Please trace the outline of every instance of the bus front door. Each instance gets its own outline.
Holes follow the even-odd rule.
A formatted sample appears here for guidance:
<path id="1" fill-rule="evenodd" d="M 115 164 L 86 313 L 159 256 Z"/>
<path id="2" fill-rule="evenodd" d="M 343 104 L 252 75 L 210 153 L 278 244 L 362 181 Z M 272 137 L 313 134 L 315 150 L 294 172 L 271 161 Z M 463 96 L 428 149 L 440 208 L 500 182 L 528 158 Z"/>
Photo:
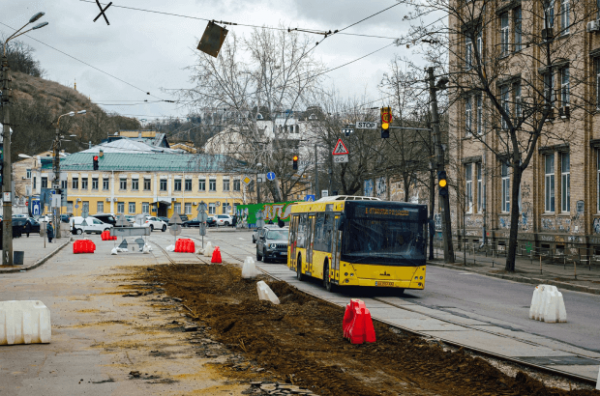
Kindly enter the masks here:
<path id="1" fill-rule="evenodd" d="M 308 271 L 312 277 L 313 272 L 314 274 L 313 267 L 313 246 L 314 242 L 315 222 L 315 215 L 309 216 L 309 221 L 308 225 L 309 229 L 308 236 L 306 243 L 306 256 L 307 254 L 306 260 Z"/>
<path id="2" fill-rule="evenodd" d="M 338 229 L 338 225 L 340 220 L 340 216 L 335 216 L 335 220 L 333 225 L 333 229 L 331 235 L 332 240 L 331 243 L 331 254 L 332 252 L 331 261 L 331 268 L 334 272 L 332 279 L 339 279 L 340 259 L 340 245 L 339 243 L 341 239 L 341 233 Z"/>

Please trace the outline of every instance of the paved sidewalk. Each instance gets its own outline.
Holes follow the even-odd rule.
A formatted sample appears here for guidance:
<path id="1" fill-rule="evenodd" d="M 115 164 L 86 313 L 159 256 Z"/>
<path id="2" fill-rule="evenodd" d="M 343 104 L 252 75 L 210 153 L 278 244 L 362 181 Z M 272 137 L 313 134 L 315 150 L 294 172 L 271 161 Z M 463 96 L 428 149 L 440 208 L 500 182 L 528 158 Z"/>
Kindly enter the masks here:
<path id="1" fill-rule="evenodd" d="M 456 260 L 454 264 L 445 263 L 442 257 L 444 253 L 440 250 L 435 250 L 436 259 L 428 261 L 428 264 L 472 272 L 503 279 L 532 284 L 549 284 L 565 289 L 595 294 L 600 294 L 600 264 L 582 265 L 571 262 L 558 262 L 541 259 L 541 269 L 539 257 L 529 257 L 517 256 L 515 274 L 504 271 L 506 257 L 487 257 L 483 254 L 474 254 L 467 252 L 466 258 L 467 266 L 464 265 L 463 251 L 456 251 Z"/>
<path id="2" fill-rule="evenodd" d="M 46 247 L 44 247 L 44 239 L 38 234 L 30 234 L 29 239 L 24 233 L 22 237 L 13 239 L 13 251 L 24 251 L 24 265 L 8 266 L 0 266 L 0 274 L 7 273 L 18 272 L 23 270 L 27 270 L 35 268 L 40 265 L 70 242 L 71 235 L 64 236 L 60 239 L 54 239 L 52 243 L 48 243 L 46 238 Z"/>

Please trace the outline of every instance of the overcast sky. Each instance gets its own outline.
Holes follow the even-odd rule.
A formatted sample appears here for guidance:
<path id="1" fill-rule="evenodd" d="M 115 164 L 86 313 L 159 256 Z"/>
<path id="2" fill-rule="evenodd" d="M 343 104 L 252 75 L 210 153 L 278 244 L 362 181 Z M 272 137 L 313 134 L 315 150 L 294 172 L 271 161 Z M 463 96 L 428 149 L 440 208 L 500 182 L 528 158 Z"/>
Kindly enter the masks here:
<path id="1" fill-rule="evenodd" d="M 0 34 L 5 38 L 13 32 L 8 26 L 19 29 L 35 12 L 42 11 L 47 14 L 40 21 L 47 21 L 50 25 L 21 37 L 22 41 L 35 48 L 37 57 L 46 73 L 44 77 L 72 87 L 76 79 L 78 91 L 88 96 L 106 110 L 147 120 L 162 116 L 185 116 L 189 110 L 167 103 L 152 103 L 137 105 L 123 104 L 158 100 L 145 92 L 164 99 L 174 99 L 160 89 L 189 88 L 190 72 L 184 68 L 194 63 L 197 42 L 206 27 L 207 21 L 122 9 L 113 6 L 125 6 L 211 19 L 258 25 L 299 27 L 323 30 L 340 29 L 365 17 L 396 3 L 396 0 L 236 0 L 173 0 L 169 2 L 154 0 L 114 0 L 114 4 L 106 12 L 110 26 L 101 18 L 93 22 L 99 11 L 96 4 L 78 0 L 0 0 Z M 365 95 L 372 99 L 379 98 L 377 86 L 394 55 L 409 56 L 407 48 L 394 46 L 327 75 L 327 84 L 334 84 L 342 95 L 361 97 Z M 317 47 L 314 52 L 327 68 L 334 67 L 367 54 L 392 42 L 388 39 L 335 35 Z M 406 32 L 408 25 L 402 19 L 406 12 L 401 5 L 346 30 L 345 32 L 396 37 Z M 140 89 L 125 84 L 32 39 L 34 38 L 71 56 L 115 76 Z M 242 36 L 251 34 L 251 28 L 232 25 L 231 30 Z M 315 42 L 321 37 L 314 34 Z"/>

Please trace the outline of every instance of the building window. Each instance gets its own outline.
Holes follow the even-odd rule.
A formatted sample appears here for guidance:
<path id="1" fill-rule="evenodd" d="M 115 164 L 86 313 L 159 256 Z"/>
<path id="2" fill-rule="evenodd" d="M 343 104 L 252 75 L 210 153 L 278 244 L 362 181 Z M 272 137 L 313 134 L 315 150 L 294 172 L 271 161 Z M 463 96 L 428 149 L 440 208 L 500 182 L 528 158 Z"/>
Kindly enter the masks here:
<path id="1" fill-rule="evenodd" d="M 471 136 L 472 134 L 472 99 L 470 96 L 466 98 L 465 103 L 465 122 L 466 136 Z"/>
<path id="2" fill-rule="evenodd" d="M 139 179 L 132 179 L 132 190 L 136 190 L 135 191 L 139 190 Z"/>
<path id="3" fill-rule="evenodd" d="M 501 17 L 501 55 L 506 57 L 509 53 L 509 19 L 508 12 L 506 12 L 501 14 L 500 19 Z"/>
<path id="4" fill-rule="evenodd" d="M 521 7 L 518 7 L 513 10 L 514 28 L 514 48 L 515 52 L 522 50 L 522 11 Z"/>
<path id="5" fill-rule="evenodd" d="M 233 191 L 240 191 L 241 189 L 241 181 L 239 179 L 235 179 L 234 181 L 233 179 Z"/>
<path id="6" fill-rule="evenodd" d="M 483 200 L 482 177 L 482 164 L 483 163 L 479 162 L 476 164 L 477 178 L 477 210 L 478 214 L 483 212 L 482 206 Z"/>
<path id="7" fill-rule="evenodd" d="M 501 184 L 502 182 L 501 191 L 501 208 L 502 212 L 510 212 L 510 181 L 509 168 L 507 164 L 503 163 L 501 167 Z"/>
<path id="8" fill-rule="evenodd" d="M 89 201 L 83 201 L 82 204 L 82 213 L 88 213 L 89 215 Z"/>
<path id="9" fill-rule="evenodd" d="M 26 169 L 26 177 L 27 179 L 31 179 L 31 169 Z"/>
<path id="10" fill-rule="evenodd" d="M 117 213 L 121 214 L 124 213 L 124 209 L 125 207 L 124 202 L 117 202 Z"/>
<path id="11" fill-rule="evenodd" d="M 68 201 L 67 204 L 67 213 L 72 214 L 73 212 L 74 205 L 73 207 L 73 201 Z"/>
<path id="12" fill-rule="evenodd" d="M 480 60 L 483 60 L 483 39 L 482 34 L 483 36 L 483 31 L 482 27 L 478 27 L 477 40 L 477 47 L 478 55 Z"/>
<path id="13" fill-rule="evenodd" d="M 561 3 L 560 11 L 561 25 L 561 35 L 565 35 L 569 34 L 570 16 L 570 0 L 562 0 Z"/>
<path id="14" fill-rule="evenodd" d="M 167 191 L 167 180 L 165 179 L 160 179 L 160 191 Z"/>
<path id="15" fill-rule="evenodd" d="M 216 205 L 213 203 L 209 203 L 209 214 L 214 214 L 212 215 L 216 214 Z"/>
<path id="16" fill-rule="evenodd" d="M 550 154 L 545 156 L 545 212 L 555 212 L 555 185 L 554 154 Z"/>
<path id="17" fill-rule="evenodd" d="M 120 190 L 126 190 L 127 188 L 127 179 L 125 178 L 121 178 L 120 181 Z"/>
<path id="18" fill-rule="evenodd" d="M 501 103 L 507 115 L 510 115 L 509 91 L 509 86 L 505 85 L 501 87 Z M 501 125 L 502 129 L 507 130 L 508 128 L 508 122 L 507 122 L 505 117 L 501 115 Z"/>
<path id="19" fill-rule="evenodd" d="M 151 179 L 149 178 L 144 178 L 144 190 L 146 191 L 150 191 L 151 189 Z"/>
<path id="20" fill-rule="evenodd" d="M 142 213 L 147 214 L 151 213 L 150 212 L 150 207 L 149 202 L 142 202 Z"/>
<path id="21" fill-rule="evenodd" d="M 222 206 L 222 213 L 225 214 L 229 214 L 231 211 L 231 205 L 228 203 L 224 203 Z"/>
<path id="22" fill-rule="evenodd" d="M 88 188 L 88 179 L 86 176 L 85 178 L 81 178 L 81 187 L 83 190 L 87 190 Z"/>
<path id="23" fill-rule="evenodd" d="M 472 42 L 471 38 L 467 36 L 465 39 L 465 64 L 467 69 L 470 69 L 472 66 L 472 53 L 473 49 Z"/>
<path id="24" fill-rule="evenodd" d="M 33 188 L 34 192 L 37 187 L 36 186 L 37 178 L 35 177 L 33 177 Z"/>
<path id="25" fill-rule="evenodd" d="M 186 179 L 185 182 L 185 191 L 192 191 L 192 180 L 190 179 Z"/>
<path id="26" fill-rule="evenodd" d="M 523 117 L 522 110 L 521 88 L 521 86 L 520 82 L 513 84 L 513 89 L 515 100 L 515 113 L 518 118 Z"/>
<path id="27" fill-rule="evenodd" d="M 560 73 L 561 77 L 561 104 L 564 108 L 564 106 L 569 106 L 570 102 L 570 84 L 569 67 L 564 67 L 566 68 L 561 69 Z"/>
<path id="28" fill-rule="evenodd" d="M 223 182 L 223 191 L 230 191 L 230 180 L 228 179 L 224 179 Z"/>
<path id="29" fill-rule="evenodd" d="M 109 190 L 109 179 L 107 178 L 103 178 L 103 190 Z"/>
<path id="30" fill-rule="evenodd" d="M 61 189 L 67 190 L 66 189 L 68 188 L 68 181 L 66 180 L 61 180 Z"/>
<path id="31" fill-rule="evenodd" d="M 128 209 L 130 214 L 135 214 L 136 212 L 136 203 L 134 202 L 129 202 Z"/>
<path id="32" fill-rule="evenodd" d="M 79 187 L 79 179 L 77 178 L 72 178 L 72 189 L 78 189 Z"/>
<path id="33" fill-rule="evenodd" d="M 544 95 L 545 103 L 550 105 L 551 106 L 553 105 L 554 101 L 553 78 L 553 73 L 551 73 L 547 72 L 544 76 Z"/>
<path id="34" fill-rule="evenodd" d="M 209 191 L 214 192 L 216 191 L 216 183 L 217 185 L 216 179 L 209 179 Z"/>
<path id="35" fill-rule="evenodd" d="M 192 212 L 192 204 L 190 203 L 185 203 L 184 207 L 185 213 L 186 214 L 191 214 Z"/>
<path id="36" fill-rule="evenodd" d="M 41 180 L 41 188 L 48 188 L 48 178 L 46 177 L 42 177 Z"/>
<path id="37" fill-rule="evenodd" d="M 174 206 L 174 213 L 181 214 L 181 203 L 175 203 Z"/>
<path id="38" fill-rule="evenodd" d="M 181 179 L 175 179 L 174 182 L 174 191 L 182 191 L 182 186 Z"/>
<path id="39" fill-rule="evenodd" d="M 465 209 L 466 213 L 472 213 L 473 209 L 473 191 L 472 168 L 472 164 L 470 163 L 465 166 L 465 179 L 466 183 L 465 192 Z"/>
<path id="40" fill-rule="evenodd" d="M 99 181 L 98 178 L 92 178 L 92 189 L 94 190 L 98 190 Z"/>
<path id="41" fill-rule="evenodd" d="M 566 213 L 570 212 L 570 153 L 561 153 L 561 212 Z"/>
<path id="42" fill-rule="evenodd" d="M 97 204 L 97 213 L 104 213 L 104 202 L 100 201 L 98 201 Z"/>
<path id="43" fill-rule="evenodd" d="M 555 5 L 554 0 L 549 0 L 546 5 L 544 14 L 545 28 L 553 28 L 554 20 L 554 7 Z"/>
<path id="44" fill-rule="evenodd" d="M 199 191 L 205 191 L 206 189 L 206 179 L 204 178 L 202 178 L 198 180 L 199 186 Z"/>
<path id="45" fill-rule="evenodd" d="M 477 105 L 476 112 L 477 110 L 476 116 L 477 130 L 477 134 L 480 135 L 483 133 L 483 123 L 482 110 L 483 112 L 482 105 L 483 100 L 481 94 L 480 94 L 476 96 L 476 107 Z"/>

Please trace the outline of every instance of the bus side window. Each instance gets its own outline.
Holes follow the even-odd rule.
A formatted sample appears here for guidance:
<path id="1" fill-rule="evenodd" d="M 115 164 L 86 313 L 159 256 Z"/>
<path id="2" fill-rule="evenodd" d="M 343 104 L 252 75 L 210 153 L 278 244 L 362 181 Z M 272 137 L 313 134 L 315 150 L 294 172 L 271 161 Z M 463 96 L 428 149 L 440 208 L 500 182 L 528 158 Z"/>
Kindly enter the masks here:
<path id="1" fill-rule="evenodd" d="M 321 251 L 325 251 L 325 241 L 323 240 L 324 234 L 324 221 L 325 213 L 317 213 L 315 221 L 314 242 L 314 250 Z"/>
<path id="2" fill-rule="evenodd" d="M 323 231 L 323 233 L 324 251 L 331 253 L 332 251 L 332 243 L 333 215 L 328 213 L 325 216 Z"/>
<path id="3" fill-rule="evenodd" d="M 307 225 L 308 215 L 306 214 L 302 214 L 298 216 L 298 220 L 297 243 L 297 247 L 302 248 L 306 247 L 305 246 L 305 242 L 307 234 Z"/>

